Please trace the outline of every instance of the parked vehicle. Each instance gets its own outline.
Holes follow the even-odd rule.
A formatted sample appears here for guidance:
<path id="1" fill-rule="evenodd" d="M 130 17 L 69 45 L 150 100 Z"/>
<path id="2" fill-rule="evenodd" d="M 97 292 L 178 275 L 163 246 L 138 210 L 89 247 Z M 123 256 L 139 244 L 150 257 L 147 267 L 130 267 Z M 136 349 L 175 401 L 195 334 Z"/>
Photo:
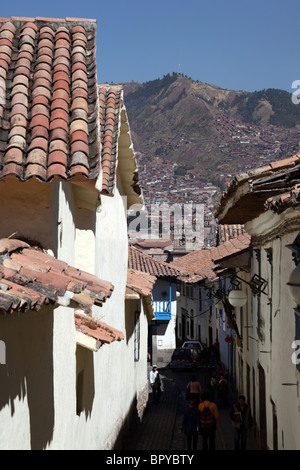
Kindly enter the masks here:
<path id="1" fill-rule="evenodd" d="M 183 348 L 187 347 L 188 348 L 193 348 L 200 349 L 202 351 L 204 349 L 202 344 L 200 343 L 202 342 L 191 340 L 187 340 L 189 341 L 185 341 L 182 346 Z"/>
<path id="2" fill-rule="evenodd" d="M 196 368 L 201 366 L 201 359 L 199 350 L 194 348 L 190 348 L 184 347 L 186 348 L 176 348 L 173 353 L 170 363 L 170 367 L 172 370 L 189 368 L 190 369 Z"/>

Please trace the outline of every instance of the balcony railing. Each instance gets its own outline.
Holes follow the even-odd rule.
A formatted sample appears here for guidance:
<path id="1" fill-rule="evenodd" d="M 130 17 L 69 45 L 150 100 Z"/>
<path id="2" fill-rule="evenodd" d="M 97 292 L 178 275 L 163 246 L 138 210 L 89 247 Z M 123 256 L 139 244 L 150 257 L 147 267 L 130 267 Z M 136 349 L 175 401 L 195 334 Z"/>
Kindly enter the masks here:
<path id="1" fill-rule="evenodd" d="M 167 301 L 154 301 L 153 303 L 155 316 L 155 320 L 171 320 L 171 301 L 169 300 Z"/>

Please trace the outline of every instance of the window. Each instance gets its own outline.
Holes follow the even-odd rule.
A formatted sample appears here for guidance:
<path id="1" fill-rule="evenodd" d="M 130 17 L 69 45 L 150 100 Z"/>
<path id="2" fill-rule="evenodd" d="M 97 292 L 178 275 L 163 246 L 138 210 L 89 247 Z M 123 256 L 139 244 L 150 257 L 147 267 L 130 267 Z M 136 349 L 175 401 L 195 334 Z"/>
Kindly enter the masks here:
<path id="1" fill-rule="evenodd" d="M 202 309 L 202 292 L 200 287 L 199 289 L 199 310 L 201 313 Z"/>
<path id="2" fill-rule="evenodd" d="M 135 312 L 135 319 L 134 338 L 134 360 L 135 362 L 139 361 L 140 355 L 140 313 L 137 309 Z"/>
<path id="3" fill-rule="evenodd" d="M 273 311 L 272 307 L 273 289 L 273 257 L 272 248 L 265 249 L 266 253 L 267 260 L 269 263 L 270 267 L 269 284 L 270 282 L 269 298 L 268 302 L 269 302 L 269 310 L 270 330 L 270 341 L 272 341 L 272 327 Z"/>
<path id="4" fill-rule="evenodd" d="M 193 339 L 194 335 L 194 314 L 193 309 L 191 309 L 190 318 L 190 326 L 191 332 L 190 330 L 190 335 Z"/>
<path id="5" fill-rule="evenodd" d="M 0 364 L 6 364 L 6 346 L 4 341 L 0 340 Z"/>
<path id="6" fill-rule="evenodd" d="M 264 343 L 265 339 L 264 330 L 264 325 L 265 327 L 263 316 L 262 318 L 261 305 L 261 295 L 259 292 L 256 296 L 257 306 L 257 333 L 260 340 L 260 341 Z M 257 262 L 257 272 L 258 276 L 261 276 L 261 252 L 259 249 L 255 250 L 255 254 Z"/>

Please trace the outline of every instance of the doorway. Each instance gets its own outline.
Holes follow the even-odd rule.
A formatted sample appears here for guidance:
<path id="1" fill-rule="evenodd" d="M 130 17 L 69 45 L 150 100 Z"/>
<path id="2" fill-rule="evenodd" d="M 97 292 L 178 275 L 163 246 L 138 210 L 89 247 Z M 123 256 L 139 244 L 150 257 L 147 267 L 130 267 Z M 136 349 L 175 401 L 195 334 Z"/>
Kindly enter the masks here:
<path id="1" fill-rule="evenodd" d="M 266 395 L 265 376 L 265 372 L 262 366 L 259 364 L 258 368 L 259 378 L 259 407 L 260 429 L 260 445 L 262 450 L 266 450 L 267 448 L 267 437 L 266 414 Z"/>

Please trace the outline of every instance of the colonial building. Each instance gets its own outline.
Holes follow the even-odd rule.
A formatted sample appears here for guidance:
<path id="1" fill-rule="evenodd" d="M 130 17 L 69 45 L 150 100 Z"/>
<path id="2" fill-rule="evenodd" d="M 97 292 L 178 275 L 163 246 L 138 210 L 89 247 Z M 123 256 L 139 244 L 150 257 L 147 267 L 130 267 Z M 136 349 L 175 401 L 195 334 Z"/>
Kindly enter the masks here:
<path id="1" fill-rule="evenodd" d="M 235 351 L 236 343 L 240 338 L 240 332 L 237 326 L 231 307 L 228 303 L 228 296 L 234 287 L 232 283 L 233 272 L 236 266 L 247 266 L 250 239 L 247 233 L 235 233 L 233 237 L 229 236 L 226 241 L 210 249 L 197 250 L 171 263 L 171 266 L 186 272 L 188 276 L 178 278 L 180 295 L 177 300 L 177 345 L 181 346 L 186 339 L 197 340 L 207 347 L 218 344 L 221 363 L 230 376 L 231 382 L 235 387 Z"/>
<path id="2" fill-rule="evenodd" d="M 127 300 L 126 289 L 134 287 L 128 273 L 128 248 L 126 210 L 133 203 L 143 204 L 122 89 L 116 86 L 98 86 L 95 55 L 96 43 L 96 20 L 21 18 L 0 19 L 0 141 L 1 247 L 0 338 L 6 349 L 5 365 L 1 364 L 0 417 L 1 449 L 110 449 L 121 445 L 121 438 L 135 418 L 140 418 L 147 399 L 147 338 L 148 322 L 152 317 L 148 304 L 149 290 L 142 290 L 135 301 Z"/>
<path id="3" fill-rule="evenodd" d="M 166 366 L 170 361 L 173 351 L 176 346 L 176 335 L 177 301 L 177 279 L 185 274 L 169 264 L 158 260 L 130 245 L 129 248 L 129 269 L 134 269 L 141 273 L 141 278 L 144 272 L 156 277 L 152 292 L 153 298 L 153 302 L 154 318 L 149 326 L 148 343 L 148 350 L 152 364 L 157 364 L 159 368 Z"/>
<path id="4" fill-rule="evenodd" d="M 299 198 L 300 166 L 299 154 L 285 160 L 276 162 L 246 173 L 236 176 L 221 199 L 216 215 L 221 223 L 229 224 L 238 223 L 243 224 L 251 237 L 251 255 L 248 269 L 238 270 L 240 287 L 246 295 L 242 301 L 243 306 L 235 309 L 237 320 L 242 332 L 242 340 L 237 352 L 237 370 L 239 391 L 245 394 L 253 410 L 257 439 L 262 449 L 298 450 L 300 426 L 299 411 L 299 360 L 297 352 L 299 344 L 299 242 L 300 223 Z"/>

